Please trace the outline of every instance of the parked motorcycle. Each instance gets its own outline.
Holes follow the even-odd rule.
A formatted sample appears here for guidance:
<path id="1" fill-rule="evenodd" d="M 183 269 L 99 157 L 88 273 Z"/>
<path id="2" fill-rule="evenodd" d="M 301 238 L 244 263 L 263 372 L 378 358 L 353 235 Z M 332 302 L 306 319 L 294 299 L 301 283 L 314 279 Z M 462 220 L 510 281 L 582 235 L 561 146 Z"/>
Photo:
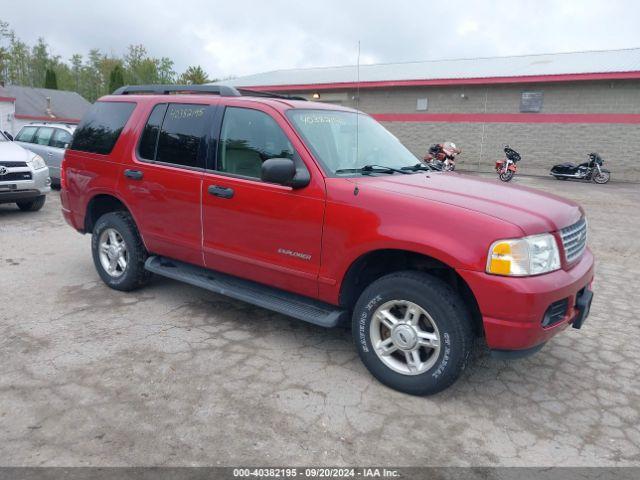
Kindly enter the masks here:
<path id="1" fill-rule="evenodd" d="M 424 162 L 436 170 L 441 171 L 455 171 L 455 157 L 463 152 L 452 142 L 445 142 L 440 144 L 433 144 L 429 149 L 427 153 L 423 158 Z"/>
<path id="2" fill-rule="evenodd" d="M 507 158 L 496 161 L 495 168 L 501 181 L 505 182 L 509 182 L 513 177 L 517 171 L 517 163 L 522 159 L 519 153 L 513 149 L 508 146 L 510 145 L 505 145 L 504 149 L 505 157 Z"/>
<path id="3" fill-rule="evenodd" d="M 564 180 L 570 179 L 585 180 L 589 181 L 593 180 L 595 183 L 602 184 L 609 182 L 611 174 L 609 170 L 601 168 L 604 162 L 600 155 L 594 152 L 589 154 L 589 161 L 578 165 L 569 162 L 556 165 L 552 167 L 550 174 L 557 179 Z"/>

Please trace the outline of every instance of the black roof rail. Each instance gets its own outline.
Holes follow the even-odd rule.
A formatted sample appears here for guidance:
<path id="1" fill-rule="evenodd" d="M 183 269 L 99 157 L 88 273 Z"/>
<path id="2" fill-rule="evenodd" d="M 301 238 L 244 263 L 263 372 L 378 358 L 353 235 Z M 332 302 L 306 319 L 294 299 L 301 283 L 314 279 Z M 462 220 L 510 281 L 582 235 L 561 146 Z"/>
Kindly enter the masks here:
<path id="1" fill-rule="evenodd" d="M 118 88 L 111 95 L 149 94 L 164 95 L 186 93 L 213 94 L 228 97 L 232 97 L 241 96 L 241 93 L 233 87 L 222 85 L 130 85 Z"/>
<path id="2" fill-rule="evenodd" d="M 266 91 L 259 91 L 243 88 L 239 88 L 238 91 L 242 94 L 247 94 L 251 96 L 263 97 L 285 99 L 294 100 L 309 101 L 304 97 L 300 96 L 280 94 Z"/>

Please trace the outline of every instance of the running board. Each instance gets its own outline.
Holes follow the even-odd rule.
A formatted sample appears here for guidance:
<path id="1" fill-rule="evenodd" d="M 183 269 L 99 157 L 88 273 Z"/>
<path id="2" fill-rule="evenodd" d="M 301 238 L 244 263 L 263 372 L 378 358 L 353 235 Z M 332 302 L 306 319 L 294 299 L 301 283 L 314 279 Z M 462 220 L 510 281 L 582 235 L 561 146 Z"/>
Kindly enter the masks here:
<path id="1" fill-rule="evenodd" d="M 193 285 L 223 295 L 324 327 L 334 327 L 348 320 L 348 311 L 314 299 L 284 291 L 258 283 L 167 258 L 156 256 L 147 258 L 145 265 L 146 270 L 159 275 Z"/>

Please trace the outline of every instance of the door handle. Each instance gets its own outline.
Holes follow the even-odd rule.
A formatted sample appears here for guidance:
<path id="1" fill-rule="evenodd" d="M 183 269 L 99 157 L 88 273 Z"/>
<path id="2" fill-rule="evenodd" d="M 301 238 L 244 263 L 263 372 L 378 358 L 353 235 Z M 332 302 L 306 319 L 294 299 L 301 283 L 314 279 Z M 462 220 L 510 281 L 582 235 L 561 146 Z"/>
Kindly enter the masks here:
<path id="1" fill-rule="evenodd" d="M 215 196 L 222 198 L 231 199 L 234 195 L 234 190 L 231 188 L 222 187 L 215 185 L 210 185 L 208 188 L 208 193 Z"/>
<path id="2" fill-rule="evenodd" d="M 134 170 L 128 169 L 124 171 L 124 176 L 135 180 L 141 180 L 143 177 L 143 172 L 136 170 Z"/>
<path id="3" fill-rule="evenodd" d="M 49 152 L 47 152 L 48 157 L 49 156 L 53 156 L 53 153 Z"/>

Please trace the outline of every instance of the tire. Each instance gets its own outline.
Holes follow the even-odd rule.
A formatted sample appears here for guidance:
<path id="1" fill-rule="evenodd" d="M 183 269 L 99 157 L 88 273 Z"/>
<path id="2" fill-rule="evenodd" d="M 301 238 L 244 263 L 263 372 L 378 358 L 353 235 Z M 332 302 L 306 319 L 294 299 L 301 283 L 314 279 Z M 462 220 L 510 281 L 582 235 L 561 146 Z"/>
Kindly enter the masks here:
<path id="1" fill-rule="evenodd" d="M 507 170 L 506 172 L 502 173 L 499 174 L 499 176 L 500 180 L 504 182 L 508 182 L 513 178 L 514 174 L 515 173 L 511 170 Z"/>
<path id="2" fill-rule="evenodd" d="M 38 211 L 44 206 L 47 196 L 43 195 L 30 200 L 16 202 L 20 210 L 33 212 Z"/>
<path id="3" fill-rule="evenodd" d="M 111 288 L 122 291 L 130 291 L 141 287 L 148 282 L 150 274 L 144 267 L 148 254 L 143 244 L 133 219 L 128 212 L 119 211 L 105 214 L 98 219 L 94 226 L 91 245 L 94 264 L 102 280 Z M 101 249 L 101 246 L 113 247 L 113 249 Z M 109 271 L 109 267 L 114 267 Z"/>
<path id="4" fill-rule="evenodd" d="M 361 359 L 372 375 L 382 383 L 396 390 L 413 395 L 431 395 L 446 389 L 457 380 L 469 361 L 474 339 L 470 315 L 459 295 L 446 284 L 437 278 L 421 272 L 405 271 L 384 276 L 372 283 L 361 295 L 355 307 L 352 322 L 352 330 L 355 344 Z M 412 317 L 417 319 L 419 336 L 428 338 L 421 341 L 429 342 L 431 346 L 417 346 L 418 360 L 413 362 L 413 370 L 409 364 L 409 358 L 415 359 L 411 347 L 412 333 L 405 320 Z M 398 321 L 391 329 L 380 319 L 384 318 L 389 323 L 389 314 Z M 391 342 L 387 354 L 377 353 Z M 420 315 L 410 315 L 411 311 L 416 312 Z"/>
<path id="5" fill-rule="evenodd" d="M 610 172 L 603 170 L 602 172 L 597 174 L 593 176 L 593 181 L 598 184 L 605 184 L 609 182 L 610 178 Z"/>

